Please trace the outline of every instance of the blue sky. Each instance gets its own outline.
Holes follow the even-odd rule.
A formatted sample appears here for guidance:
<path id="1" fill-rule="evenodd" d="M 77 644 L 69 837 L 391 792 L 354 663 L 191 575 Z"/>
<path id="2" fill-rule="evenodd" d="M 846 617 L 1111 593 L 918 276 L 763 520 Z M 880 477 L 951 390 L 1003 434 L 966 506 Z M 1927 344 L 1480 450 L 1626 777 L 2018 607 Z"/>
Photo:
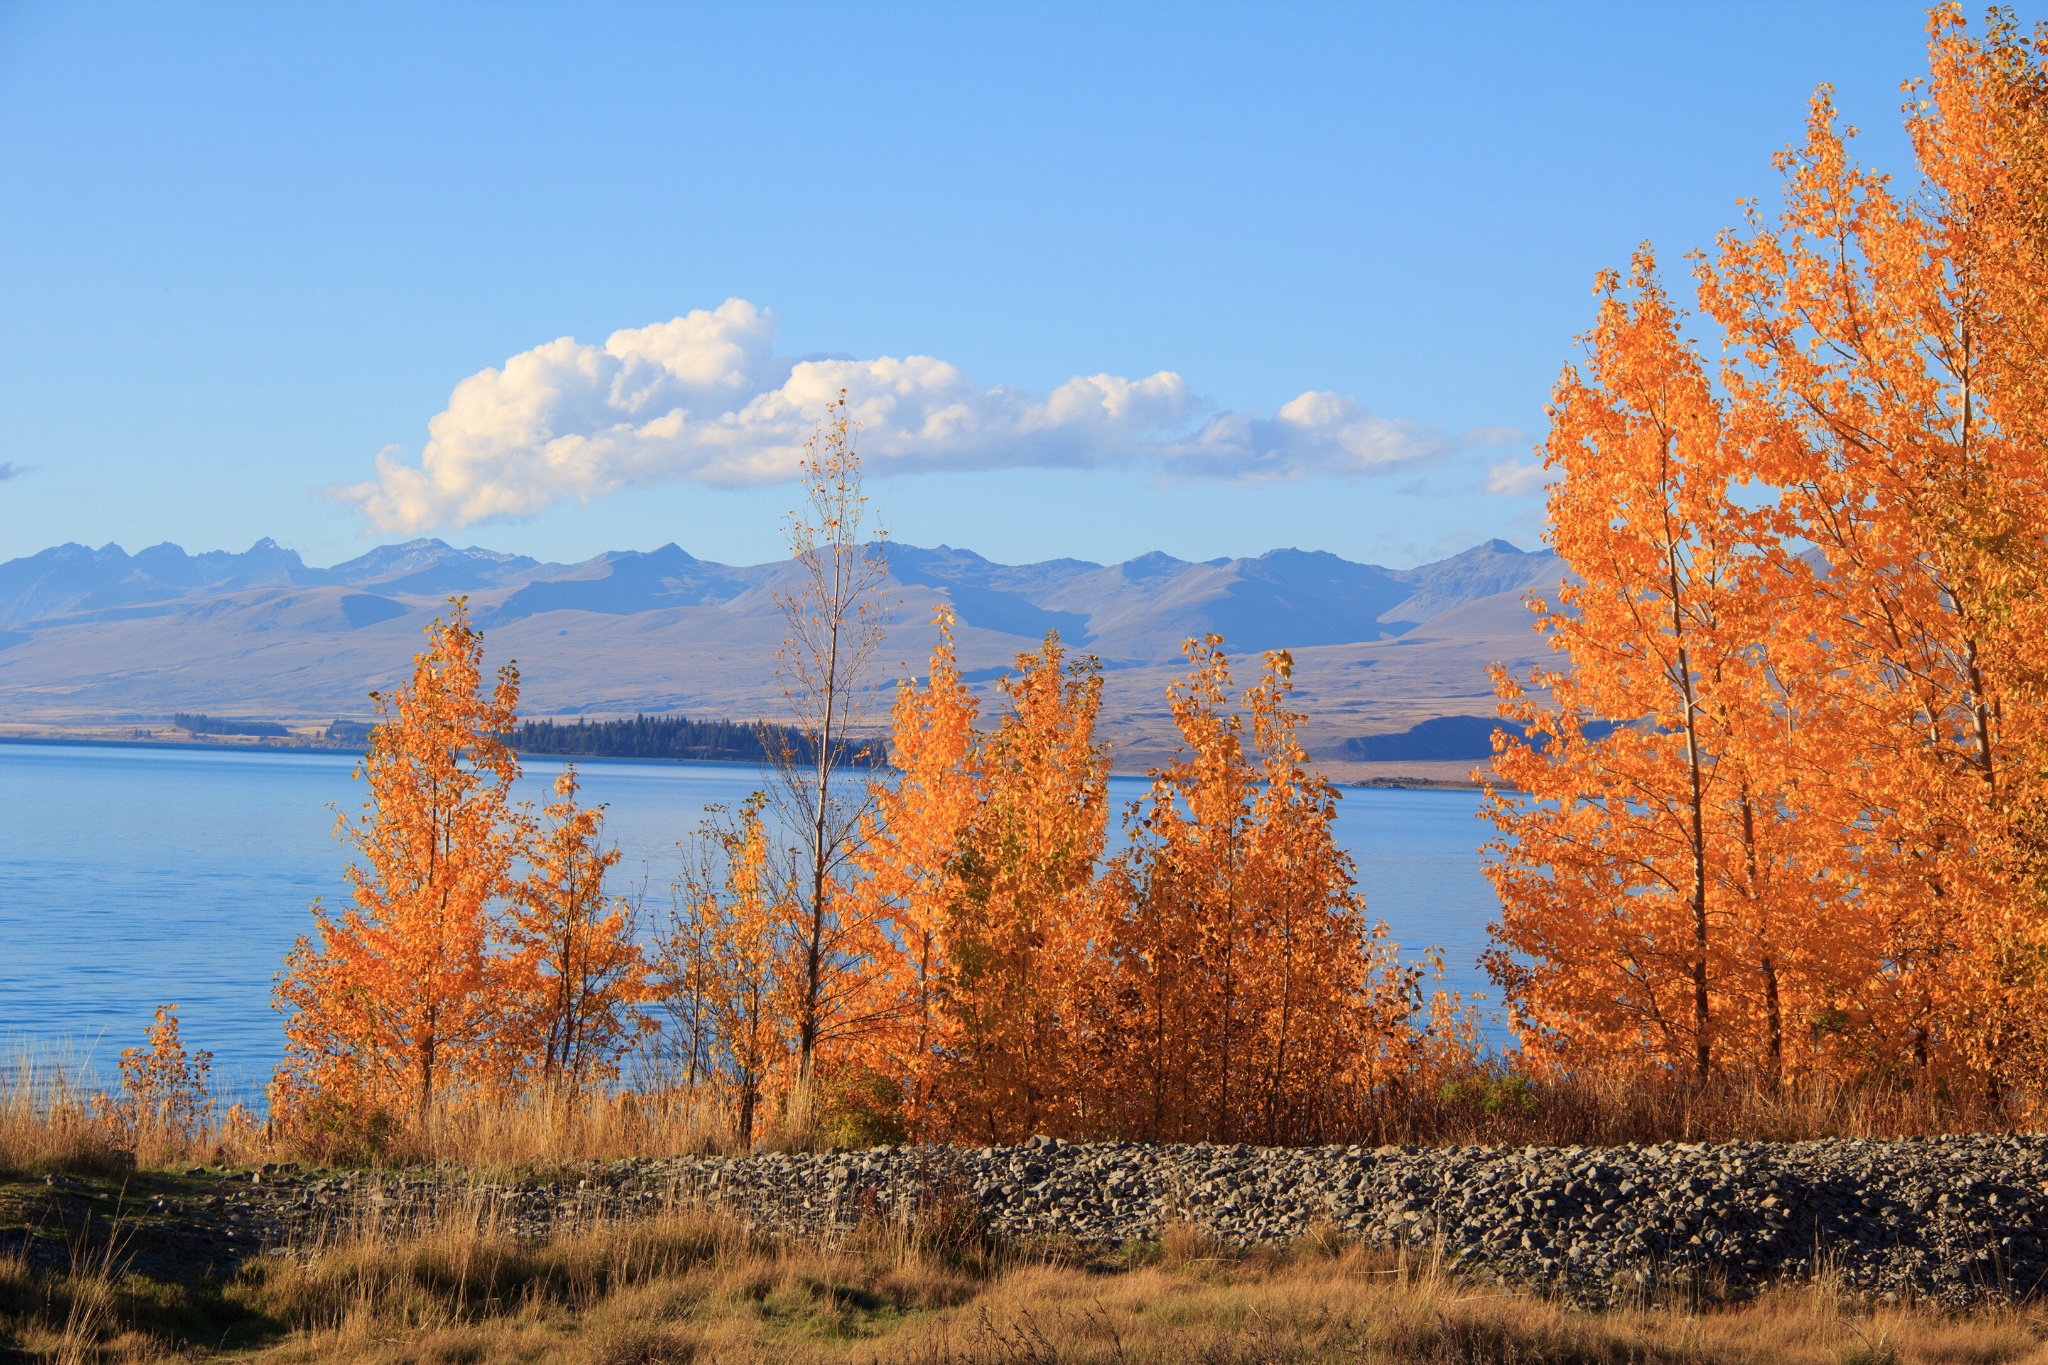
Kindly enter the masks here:
<path id="1" fill-rule="evenodd" d="M 268 534 L 323 564 L 417 533 L 565 560 L 673 540 L 702 557 L 747 563 L 777 555 L 790 454 L 820 395 L 845 382 L 867 406 L 871 495 L 893 535 L 1002 558 L 1252 555 L 1285 544 L 1404 566 L 1495 536 L 1536 543 L 1541 503 L 1512 472 L 1541 434 L 1544 396 L 1591 314 L 1591 277 L 1649 237 L 1672 266 L 1735 219 L 1737 197 L 1772 194 L 1771 152 L 1797 136 L 1813 85 L 1831 80 L 1870 161 L 1904 170 L 1897 82 L 1925 69 L 1919 5 L 1846 4 L 659 6 L 0 5 L 0 466 L 0 559 L 66 540 L 239 549 Z"/>

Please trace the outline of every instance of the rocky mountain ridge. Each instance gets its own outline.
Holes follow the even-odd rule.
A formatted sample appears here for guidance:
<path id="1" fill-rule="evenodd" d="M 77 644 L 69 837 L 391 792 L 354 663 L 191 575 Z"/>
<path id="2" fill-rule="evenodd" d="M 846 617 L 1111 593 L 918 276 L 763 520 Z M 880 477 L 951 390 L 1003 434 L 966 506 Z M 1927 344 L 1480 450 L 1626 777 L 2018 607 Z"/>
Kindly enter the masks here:
<path id="1" fill-rule="evenodd" d="M 744 719 L 775 712 L 776 594 L 792 570 L 786 561 L 736 567 L 699 559 L 676 545 L 603 554 L 573 566 L 429 539 L 382 547 L 330 567 L 307 566 L 297 553 L 266 538 L 240 553 L 64 545 L 0 564 L 0 722 L 60 724 L 150 724 L 177 711 L 304 721 L 365 715 L 365 693 L 401 678 L 423 627 L 454 593 L 467 594 L 494 655 L 520 661 L 529 715 L 594 716 L 666 711 Z M 1490 715 L 1485 666 L 1497 659 L 1519 666 L 1534 654 L 1523 597 L 1559 581 L 1559 560 L 1495 540 L 1434 563 L 1398 570 L 1295 549 L 1190 563 L 1157 552 L 1110 566 L 1068 559 L 1004 566 L 957 547 L 887 546 L 895 602 L 887 650 L 892 676 L 913 672 L 930 647 L 932 609 L 943 603 L 955 612 L 963 669 L 986 685 L 1053 630 L 1074 650 L 1097 655 L 1108 674 L 1104 729 L 1132 755 L 1161 750 L 1164 684 L 1179 667 L 1182 641 L 1214 631 L 1247 663 L 1268 649 L 1292 649 L 1318 755 L 1347 760 L 1345 741 L 1403 730 L 1436 717 Z M 1402 752 L 1476 758 L 1466 726 L 1450 749 L 1431 731 Z"/>

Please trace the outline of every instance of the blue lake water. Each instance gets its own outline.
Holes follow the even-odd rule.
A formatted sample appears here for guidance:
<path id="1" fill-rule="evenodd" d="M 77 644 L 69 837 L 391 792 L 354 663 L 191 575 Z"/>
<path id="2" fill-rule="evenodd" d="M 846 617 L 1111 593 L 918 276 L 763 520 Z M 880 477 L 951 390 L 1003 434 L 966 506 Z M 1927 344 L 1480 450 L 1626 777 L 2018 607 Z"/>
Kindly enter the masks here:
<path id="1" fill-rule="evenodd" d="M 0 743 L 0 1047 L 55 1049 L 106 1072 L 122 1047 L 137 1045 L 157 1004 L 177 1002 L 188 1045 L 213 1051 L 218 1094 L 253 1098 L 281 1053 L 283 1033 L 269 1002 L 273 976 L 295 937 L 307 930 L 312 898 L 345 904 L 345 848 L 333 837 L 337 810 L 359 810 L 364 786 L 351 780 L 354 755 L 319 752 Z M 1476 962 L 1497 904 L 1476 850 L 1491 828 L 1476 818 L 1481 798 L 1470 791 L 1346 789 L 1337 834 L 1355 859 L 1368 908 L 1406 949 L 1442 948 L 1455 989 L 1484 988 Z M 620 890 L 646 886 L 649 907 L 663 907 L 679 862 L 676 844 L 695 828 L 707 803 L 735 803 L 762 784 L 759 770 L 749 765 L 581 760 L 582 796 L 607 805 L 606 836 L 621 848 Z M 560 762 L 528 760 L 519 797 L 543 803 Z M 1117 778 L 1112 793 L 1120 808 L 1146 791 L 1142 778 Z"/>

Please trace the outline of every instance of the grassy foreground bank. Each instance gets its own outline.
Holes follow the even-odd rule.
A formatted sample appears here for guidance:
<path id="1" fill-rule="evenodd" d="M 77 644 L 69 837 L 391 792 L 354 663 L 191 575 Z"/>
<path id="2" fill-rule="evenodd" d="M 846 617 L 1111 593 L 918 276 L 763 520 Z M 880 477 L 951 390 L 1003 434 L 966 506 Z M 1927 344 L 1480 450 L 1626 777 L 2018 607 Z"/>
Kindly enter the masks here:
<path id="1" fill-rule="evenodd" d="M 455 1201 L 401 1229 L 340 1198 L 325 1222 L 274 1217 L 316 1183 L 362 1186 L 425 1162 L 458 1186 L 539 1171 L 576 1188 L 576 1163 L 725 1147 L 699 1112 L 596 1099 L 570 1128 L 532 1107 L 449 1115 L 432 1145 L 404 1141 L 326 1182 L 318 1169 L 274 1181 L 272 1162 L 322 1162 L 317 1153 L 275 1148 L 260 1128 L 229 1125 L 194 1136 L 116 1133 L 59 1071 L 20 1067 L 0 1090 L 0 1359 L 125 1362 L 157 1360 L 699 1362 L 1296 1362 L 1814 1362 L 1819 1365 L 2048 1363 L 2048 1310 L 2028 1304 L 1953 1312 L 1928 1304 L 1863 1300 L 1826 1274 L 1742 1301 L 1718 1302 L 1711 1285 L 1654 1290 L 1625 1306 L 1592 1313 L 1532 1292 L 1506 1292 L 1316 1230 L 1290 1247 L 1233 1253 L 1184 1226 L 1110 1256 L 1058 1241 L 998 1242 L 966 1208 L 867 1224 L 833 1241 L 768 1239 L 688 1207 L 562 1231 L 545 1241 L 515 1239 L 490 1200 Z M 1500 1144 L 1899 1135 L 1975 1127 L 1928 1093 L 1556 1084 L 1528 1091 L 1503 1082 L 1480 1095 L 1436 1095 L 1403 1136 Z"/>
<path id="2" fill-rule="evenodd" d="M 0 1187 L 0 1225 L 52 1220 L 68 1233 L 68 1258 L 0 1253 L 0 1352 L 13 1359 L 63 1361 L 241 1360 L 379 1362 L 930 1362 L 1396 1362 L 1812 1362 L 1817 1365 L 2048 1361 L 2048 1314 L 2021 1306 L 1954 1314 L 1921 1305 L 1865 1303 L 1823 1278 L 1725 1305 L 1669 1290 L 1598 1314 L 1457 1280 L 1425 1258 L 1406 1261 L 1316 1232 L 1289 1247 L 1230 1253 L 1185 1226 L 1109 1257 L 1057 1242 L 998 1246 L 962 1217 L 871 1223 L 835 1243 L 767 1239 L 705 1213 L 682 1209 L 527 1243 L 503 1234 L 481 1204 L 394 1239 L 343 1219 L 323 1233 L 214 1271 L 147 1253 L 157 1203 L 207 1197 L 165 1175 L 147 1192 L 109 1176 L 51 1186 L 23 1178 Z M 123 1218 L 122 1201 L 136 1195 L 134 1220 Z"/>

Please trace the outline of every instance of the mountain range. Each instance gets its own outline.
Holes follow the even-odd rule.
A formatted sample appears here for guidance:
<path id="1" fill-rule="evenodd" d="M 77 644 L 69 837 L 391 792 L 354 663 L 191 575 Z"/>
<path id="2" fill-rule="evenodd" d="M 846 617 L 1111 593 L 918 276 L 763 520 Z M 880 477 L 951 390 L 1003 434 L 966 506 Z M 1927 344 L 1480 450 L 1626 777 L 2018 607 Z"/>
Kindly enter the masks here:
<path id="1" fill-rule="evenodd" d="M 15 730 L 162 725 L 176 711 L 308 724 L 369 714 L 368 692 L 402 680 L 424 627 L 455 593 L 469 596 L 491 663 L 514 657 L 521 668 L 523 714 L 562 717 L 677 711 L 704 718 L 774 716 L 780 698 L 773 663 L 782 628 L 776 598 L 794 571 L 789 561 L 735 567 L 698 559 L 673 544 L 565 565 L 429 539 L 382 547 L 326 569 L 307 566 L 297 553 L 266 538 L 242 553 L 63 545 L 0 564 L 0 722 Z M 1160 760 L 1173 746 L 1164 693 L 1188 637 L 1219 632 L 1248 682 L 1263 650 L 1291 649 L 1310 753 L 1331 768 L 1382 758 L 1468 760 L 1484 752 L 1485 725 L 1417 726 L 1445 717 L 1490 717 L 1489 663 L 1525 668 L 1540 650 L 1523 598 L 1559 583 L 1561 561 L 1496 539 L 1435 563 L 1397 570 L 1289 548 L 1250 558 L 1187 562 L 1157 552 L 1109 566 L 1069 559 L 1005 566 L 960 549 L 889 544 L 890 618 L 883 668 L 894 677 L 916 672 L 931 649 L 933 608 L 952 606 L 962 670 L 986 692 L 1017 655 L 1055 629 L 1073 650 L 1097 655 L 1105 674 L 1103 729 L 1125 770 Z"/>

